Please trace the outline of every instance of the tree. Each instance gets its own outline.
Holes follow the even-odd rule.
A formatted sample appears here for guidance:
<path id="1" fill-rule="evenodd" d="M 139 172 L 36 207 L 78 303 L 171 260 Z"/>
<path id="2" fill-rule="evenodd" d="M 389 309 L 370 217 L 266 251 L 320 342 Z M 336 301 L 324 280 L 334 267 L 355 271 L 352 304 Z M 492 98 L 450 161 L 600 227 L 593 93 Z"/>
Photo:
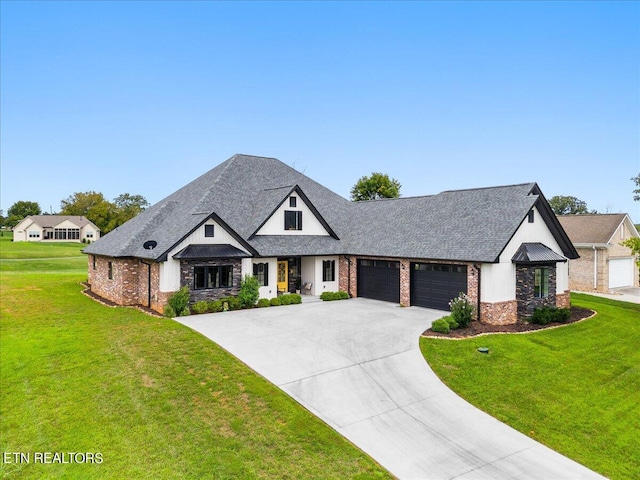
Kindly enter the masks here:
<path id="1" fill-rule="evenodd" d="M 131 195 L 128 193 L 124 193 L 115 198 L 114 201 L 115 206 L 118 212 L 118 221 L 122 224 L 134 217 L 146 209 L 150 205 L 146 198 L 140 195 Z"/>
<path id="2" fill-rule="evenodd" d="M 630 179 L 635 183 L 635 184 L 637 188 L 633 191 L 634 195 L 634 201 L 640 201 L 640 174 L 637 174 L 639 175 Z"/>
<path id="3" fill-rule="evenodd" d="M 635 237 L 631 237 L 621 242 L 619 244 L 627 247 L 631 249 L 632 253 L 636 258 L 636 264 L 640 269 L 640 238 Z"/>
<path id="4" fill-rule="evenodd" d="M 591 211 L 588 210 L 586 202 L 572 196 L 555 196 L 549 199 L 549 204 L 556 215 L 579 214 L 597 213 L 595 210 Z"/>
<path id="5" fill-rule="evenodd" d="M 7 218 L 5 222 L 5 225 L 11 228 L 15 227 L 24 218 L 30 215 L 37 215 L 41 214 L 41 208 L 37 202 L 27 201 L 18 201 L 9 208 L 7 212 Z"/>
<path id="6" fill-rule="evenodd" d="M 351 200 L 356 201 L 371 200 L 383 198 L 396 198 L 400 197 L 400 192 L 401 184 L 395 179 L 390 178 L 387 174 L 383 174 L 378 172 L 373 172 L 369 177 L 365 176 L 361 177 L 351 190 Z"/>

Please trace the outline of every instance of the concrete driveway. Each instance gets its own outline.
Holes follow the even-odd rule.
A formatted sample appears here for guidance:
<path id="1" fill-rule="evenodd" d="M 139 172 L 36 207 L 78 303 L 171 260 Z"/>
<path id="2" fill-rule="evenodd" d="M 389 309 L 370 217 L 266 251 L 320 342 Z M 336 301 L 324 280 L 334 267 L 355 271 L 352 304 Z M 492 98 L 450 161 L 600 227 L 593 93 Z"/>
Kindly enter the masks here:
<path id="1" fill-rule="evenodd" d="M 376 460 L 398 478 L 409 479 L 555 479 L 603 478 L 593 472 L 527 437 L 472 406 L 449 390 L 430 369 L 419 351 L 418 340 L 421 333 L 445 312 L 414 307 L 401 308 L 393 304 L 364 299 L 352 299 L 347 301 L 321 302 L 178 318 L 178 321 L 208 337 L 280 388 Z"/>
<path id="2" fill-rule="evenodd" d="M 640 303 L 640 287 L 619 287 L 621 288 L 612 289 L 610 293 L 586 292 L 588 291 L 581 292 L 577 292 L 597 296 L 623 301 L 635 303 Z"/>

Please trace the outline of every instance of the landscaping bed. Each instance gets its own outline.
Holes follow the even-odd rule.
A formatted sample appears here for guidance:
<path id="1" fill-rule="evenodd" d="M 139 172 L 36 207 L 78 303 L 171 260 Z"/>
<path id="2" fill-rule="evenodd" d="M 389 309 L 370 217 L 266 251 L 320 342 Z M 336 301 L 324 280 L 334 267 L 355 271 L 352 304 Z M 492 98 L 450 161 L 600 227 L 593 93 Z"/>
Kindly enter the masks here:
<path id="1" fill-rule="evenodd" d="M 483 323 L 476 321 L 472 321 L 468 327 L 452 330 L 447 334 L 439 333 L 429 329 L 422 333 L 423 336 L 431 337 L 454 338 L 468 338 L 484 334 L 497 333 L 520 333 L 552 328 L 577 322 L 590 317 L 595 313 L 592 310 L 576 306 L 572 306 L 570 310 L 570 316 L 568 320 L 561 323 L 557 322 L 553 322 L 546 325 L 535 324 L 521 320 L 514 324 L 506 325 L 492 325 Z"/>

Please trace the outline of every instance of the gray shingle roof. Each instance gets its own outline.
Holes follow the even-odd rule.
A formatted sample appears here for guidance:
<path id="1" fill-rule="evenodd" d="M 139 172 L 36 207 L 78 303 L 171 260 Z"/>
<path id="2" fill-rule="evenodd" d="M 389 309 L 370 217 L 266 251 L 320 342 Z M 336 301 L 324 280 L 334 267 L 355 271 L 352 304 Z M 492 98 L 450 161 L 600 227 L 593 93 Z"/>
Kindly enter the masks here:
<path id="1" fill-rule="evenodd" d="M 93 223 L 83 216 L 61 215 L 32 215 L 28 217 L 35 223 L 41 227 L 46 228 L 52 228 L 56 226 L 65 221 L 70 221 L 79 227 L 83 227 L 86 225 Z"/>
<path id="2" fill-rule="evenodd" d="M 456 191 L 445 191 L 438 195 L 352 203 L 276 159 L 243 155 L 235 155 L 86 248 L 85 253 L 110 256 L 131 256 L 145 258 L 160 258 L 211 216 L 233 230 L 242 244 L 260 256 L 271 256 L 347 254 L 429 259 L 495 262 L 533 205 L 543 199 L 535 183 Z M 328 236 L 251 236 L 297 185 L 339 239 Z M 141 247 L 146 240 L 155 240 L 159 244 L 152 252 Z"/>

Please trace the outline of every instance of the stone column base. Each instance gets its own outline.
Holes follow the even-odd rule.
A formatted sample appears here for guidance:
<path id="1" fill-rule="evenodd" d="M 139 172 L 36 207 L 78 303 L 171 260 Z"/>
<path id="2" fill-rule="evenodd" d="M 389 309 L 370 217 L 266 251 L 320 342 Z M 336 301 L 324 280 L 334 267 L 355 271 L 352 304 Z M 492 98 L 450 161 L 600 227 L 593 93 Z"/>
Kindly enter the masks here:
<path id="1" fill-rule="evenodd" d="M 480 322 L 493 325 L 502 325 L 515 324 L 518 318 L 517 313 L 517 301 L 515 300 L 510 301 L 491 303 L 481 302 Z"/>
<path id="2" fill-rule="evenodd" d="M 570 290 L 569 292 L 568 290 L 561 294 L 556 294 L 556 307 L 559 308 L 569 308 L 570 306 Z"/>

